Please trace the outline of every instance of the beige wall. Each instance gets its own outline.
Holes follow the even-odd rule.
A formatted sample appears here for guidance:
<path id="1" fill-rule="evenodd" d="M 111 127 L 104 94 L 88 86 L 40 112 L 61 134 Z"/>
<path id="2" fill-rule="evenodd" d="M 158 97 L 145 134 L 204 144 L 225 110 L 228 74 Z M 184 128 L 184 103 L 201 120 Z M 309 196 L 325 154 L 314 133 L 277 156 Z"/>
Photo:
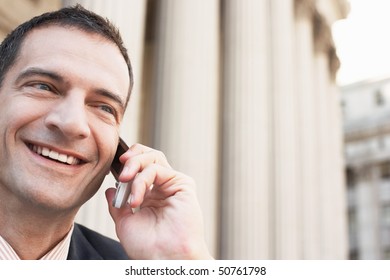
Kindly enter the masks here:
<path id="1" fill-rule="evenodd" d="M 333 80 L 338 62 L 330 33 L 330 26 L 333 21 L 345 16 L 344 1 L 278 0 L 150 0 L 78 1 L 68 0 L 62 4 L 80 3 L 113 20 L 121 29 L 133 63 L 136 84 L 126 120 L 122 128 L 122 134 L 129 143 L 141 142 L 164 151 L 174 167 L 194 177 L 198 184 L 198 197 L 204 213 L 207 242 L 214 256 L 223 259 L 345 259 L 347 255 L 345 195 L 343 171 L 341 128 L 338 99 L 339 91 Z M 109 177 L 100 191 L 79 213 L 76 220 L 115 238 L 114 227 L 107 213 L 103 192 L 114 181 Z M 0 11 L 7 13 L 8 7 L 0 1 Z M 20 5 L 31 5 L 31 1 L 18 1 Z M 4 30 L 11 27 L 0 23 Z"/>

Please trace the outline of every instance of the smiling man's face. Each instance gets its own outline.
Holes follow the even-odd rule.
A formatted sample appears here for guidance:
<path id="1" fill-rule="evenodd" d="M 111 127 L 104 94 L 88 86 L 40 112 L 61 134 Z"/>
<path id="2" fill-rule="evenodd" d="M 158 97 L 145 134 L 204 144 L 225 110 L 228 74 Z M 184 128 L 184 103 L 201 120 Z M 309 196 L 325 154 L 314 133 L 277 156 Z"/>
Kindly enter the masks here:
<path id="1" fill-rule="evenodd" d="M 119 135 L 119 125 L 122 119 L 130 82 L 126 63 L 116 45 L 100 36 L 83 32 L 74 28 L 66 28 L 55 26 L 49 26 L 32 31 L 25 39 L 18 58 L 6 75 L 0 91 L 0 108 L 1 112 L 0 125 L 0 203 L 7 198 L 7 203 L 16 207 L 24 204 L 45 209 L 77 209 L 97 191 L 109 169 L 110 163 L 115 153 Z"/>

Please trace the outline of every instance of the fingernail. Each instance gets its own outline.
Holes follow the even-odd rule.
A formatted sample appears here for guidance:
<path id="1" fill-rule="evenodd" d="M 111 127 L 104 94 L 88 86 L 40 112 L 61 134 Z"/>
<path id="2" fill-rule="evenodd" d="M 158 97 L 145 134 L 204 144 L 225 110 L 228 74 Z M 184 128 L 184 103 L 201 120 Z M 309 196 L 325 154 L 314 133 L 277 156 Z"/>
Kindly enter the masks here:
<path id="1" fill-rule="evenodd" d="M 129 196 L 128 204 L 131 205 L 133 199 L 133 195 L 131 193 Z"/>

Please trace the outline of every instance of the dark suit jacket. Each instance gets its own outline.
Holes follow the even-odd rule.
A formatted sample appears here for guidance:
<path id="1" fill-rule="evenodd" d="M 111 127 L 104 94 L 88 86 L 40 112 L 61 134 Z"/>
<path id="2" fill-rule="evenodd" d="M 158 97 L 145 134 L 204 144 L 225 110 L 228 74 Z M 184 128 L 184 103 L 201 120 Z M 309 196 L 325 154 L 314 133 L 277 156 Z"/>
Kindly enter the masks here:
<path id="1" fill-rule="evenodd" d="M 104 236 L 81 225 L 75 223 L 74 230 L 72 236 L 68 255 L 67 259 L 70 260 L 122 260 L 129 259 L 125 252 L 120 243 L 114 240 Z"/>

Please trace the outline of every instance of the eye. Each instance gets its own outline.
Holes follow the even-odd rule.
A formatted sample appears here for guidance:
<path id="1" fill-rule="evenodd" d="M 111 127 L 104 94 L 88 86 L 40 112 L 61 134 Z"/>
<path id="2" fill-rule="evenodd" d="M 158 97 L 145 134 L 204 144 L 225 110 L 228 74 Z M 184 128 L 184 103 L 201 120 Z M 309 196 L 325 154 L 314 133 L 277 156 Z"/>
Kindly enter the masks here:
<path id="1" fill-rule="evenodd" d="M 47 91 L 52 91 L 52 88 L 48 85 L 44 83 L 37 83 L 33 84 L 33 88 L 34 87 L 37 89 Z"/>
<path id="2" fill-rule="evenodd" d="M 102 104 L 98 106 L 102 111 L 106 112 L 115 116 L 116 114 L 115 110 L 110 106 L 105 104 Z"/>
<path id="3" fill-rule="evenodd" d="M 118 117 L 118 112 L 115 107 L 105 103 L 97 103 L 99 104 L 95 104 L 93 107 L 97 109 L 97 112 L 99 112 L 97 115 L 103 120 L 110 123 L 117 123 L 119 122 Z"/>
<path id="4" fill-rule="evenodd" d="M 56 86 L 53 84 L 48 82 L 42 81 L 33 81 L 26 83 L 24 86 L 30 94 L 33 94 L 37 96 L 48 97 L 52 96 L 52 97 L 61 95 L 61 92 L 57 90 Z"/>

